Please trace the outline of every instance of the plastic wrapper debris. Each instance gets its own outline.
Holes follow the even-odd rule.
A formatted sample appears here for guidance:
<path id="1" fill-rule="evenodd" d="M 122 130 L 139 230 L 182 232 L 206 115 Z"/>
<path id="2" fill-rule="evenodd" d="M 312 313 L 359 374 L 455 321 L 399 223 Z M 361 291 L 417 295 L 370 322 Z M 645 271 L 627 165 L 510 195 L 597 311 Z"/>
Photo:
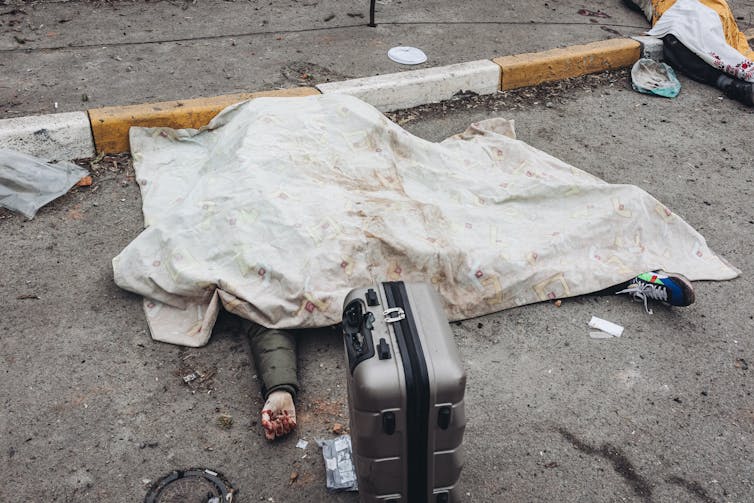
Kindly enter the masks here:
<path id="1" fill-rule="evenodd" d="M 352 458 L 352 449 L 351 440 L 349 435 L 342 435 L 330 440 L 317 440 L 317 444 L 322 448 L 323 457 L 325 462 L 327 482 L 327 489 L 331 491 L 357 491 L 358 489 L 355 467 Z"/>
<path id="2" fill-rule="evenodd" d="M 590 327 L 602 332 L 609 336 L 604 338 L 617 337 L 621 337 L 624 330 L 624 327 L 606 320 L 593 316 L 592 317 L 588 325 Z M 604 337 L 595 337 L 595 332 L 590 332 L 590 336 L 593 338 L 602 338 Z"/>
<path id="3" fill-rule="evenodd" d="M 60 162 L 56 164 L 48 163 L 38 158 L 15 151 L 0 149 L 0 206 L 22 214 L 29 219 L 33 218 L 39 209 L 51 201 L 63 195 L 80 180 L 89 174 L 87 170 L 68 162 Z"/>
<path id="4" fill-rule="evenodd" d="M 669 98 L 674 98 L 680 93 L 681 85 L 675 74 L 674 70 L 668 65 L 648 58 L 642 58 L 635 63 L 631 71 L 632 85 L 635 90 L 641 93 L 648 94 L 653 94 Z"/>

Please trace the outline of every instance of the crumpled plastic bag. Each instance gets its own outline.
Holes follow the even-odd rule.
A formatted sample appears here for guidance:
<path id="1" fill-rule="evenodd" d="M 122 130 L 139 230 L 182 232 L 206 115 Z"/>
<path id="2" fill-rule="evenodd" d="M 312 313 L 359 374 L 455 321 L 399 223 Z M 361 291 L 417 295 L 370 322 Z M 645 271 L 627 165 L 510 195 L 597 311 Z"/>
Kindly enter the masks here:
<path id="1" fill-rule="evenodd" d="M 352 449 L 351 440 L 349 435 L 342 435 L 338 437 L 330 440 L 317 440 L 317 444 L 322 448 L 322 452 L 326 467 L 327 489 L 331 491 L 358 491 L 357 477 L 354 464 L 352 458 Z"/>
<path id="2" fill-rule="evenodd" d="M 33 218 L 39 209 L 51 201 L 63 195 L 82 178 L 88 175 L 88 171 L 70 162 L 48 163 L 38 158 L 15 151 L 0 149 L 0 206 L 20 213 L 29 219 Z"/>
<path id="3" fill-rule="evenodd" d="M 637 61 L 632 68 L 631 73 L 632 83 L 633 89 L 641 93 L 648 94 L 653 94 L 669 98 L 674 98 L 680 93 L 681 85 L 675 74 L 674 70 L 668 65 L 648 58 L 642 58 Z"/>

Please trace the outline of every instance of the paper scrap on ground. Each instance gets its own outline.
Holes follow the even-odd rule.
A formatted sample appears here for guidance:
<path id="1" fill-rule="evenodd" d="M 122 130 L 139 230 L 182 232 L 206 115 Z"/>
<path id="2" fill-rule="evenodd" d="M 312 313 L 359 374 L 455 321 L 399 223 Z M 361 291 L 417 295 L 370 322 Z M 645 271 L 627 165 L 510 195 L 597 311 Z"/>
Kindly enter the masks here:
<path id="1" fill-rule="evenodd" d="M 588 324 L 590 328 L 594 328 L 605 334 L 609 337 L 621 337 L 624 330 L 624 327 L 606 320 L 593 316 L 592 317 Z M 590 332 L 590 336 L 593 338 L 603 338 L 595 335 L 595 332 Z"/>
<path id="2" fill-rule="evenodd" d="M 423 281 L 432 283 L 442 296 L 449 320 L 464 319 L 530 303 L 585 294 L 619 284 L 651 269 L 673 270 L 693 280 L 733 279 L 739 273 L 709 249 L 703 237 L 664 205 L 636 186 L 609 184 L 516 139 L 512 122 L 497 118 L 474 123 L 466 131 L 437 144 L 410 135 L 371 106 L 347 95 L 323 95 L 303 98 L 260 98 L 226 109 L 201 131 L 163 128 L 132 128 L 130 138 L 138 184 L 141 188 L 146 229 L 112 261 L 116 284 L 145 297 L 144 307 L 154 339 L 191 346 L 206 344 L 221 306 L 235 314 L 272 328 L 319 327 L 340 323 L 343 301 L 350 289 L 385 281 Z"/>

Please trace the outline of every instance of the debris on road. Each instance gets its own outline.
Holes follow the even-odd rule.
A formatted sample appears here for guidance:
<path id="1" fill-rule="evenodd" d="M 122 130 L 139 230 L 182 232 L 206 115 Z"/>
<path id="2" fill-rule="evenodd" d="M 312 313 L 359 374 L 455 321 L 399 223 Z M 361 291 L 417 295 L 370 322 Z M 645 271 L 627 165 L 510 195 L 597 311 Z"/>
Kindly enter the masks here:
<path id="1" fill-rule="evenodd" d="M 581 9 L 576 12 L 580 15 L 588 17 L 594 17 L 607 19 L 612 17 L 606 13 L 599 10 L 594 11 L 587 9 Z"/>
<path id="2" fill-rule="evenodd" d="M 647 58 L 640 58 L 633 66 L 631 72 L 632 87 L 636 91 L 645 94 L 652 94 L 669 98 L 675 98 L 679 93 L 681 89 L 681 85 L 674 71 L 669 65 Z"/>
<path id="3" fill-rule="evenodd" d="M 415 65 L 423 63 L 427 61 L 427 56 L 422 50 L 414 47 L 404 46 L 398 46 L 390 49 L 387 54 L 388 54 L 389 59 L 397 63 L 407 65 Z"/>
<path id="4" fill-rule="evenodd" d="M 358 486 L 356 476 L 355 467 L 352 460 L 352 449 L 350 436 L 346 435 L 341 436 L 330 440 L 318 440 L 317 443 L 321 446 L 326 469 L 327 485 L 328 490 L 335 491 L 358 491 Z"/>
<path id="5" fill-rule="evenodd" d="M 593 316 L 592 317 L 588 324 L 591 328 L 598 330 L 598 332 L 590 332 L 590 337 L 594 339 L 610 338 L 615 337 L 621 337 L 624 330 L 624 327 L 606 320 Z"/>
<path id="6" fill-rule="evenodd" d="M 90 186 L 93 184 L 93 180 L 91 176 L 87 175 L 82 178 L 75 184 L 77 187 L 81 187 Z"/>
<path id="7" fill-rule="evenodd" d="M 467 97 L 422 105 L 409 109 L 387 112 L 386 116 L 401 126 L 414 123 L 421 119 L 434 118 L 450 113 L 461 111 L 495 112 L 505 110 L 528 110 L 537 106 L 545 106 L 549 103 L 554 107 L 558 107 L 572 100 L 574 96 L 583 91 L 593 92 L 606 87 L 614 89 L 624 86 L 625 79 L 629 77 L 629 69 L 620 69 L 543 84 L 539 86 L 502 91 L 495 94 Z"/>
<path id="8" fill-rule="evenodd" d="M 206 371 L 194 370 L 187 373 L 185 370 L 179 374 L 182 378 L 183 382 L 193 389 L 213 378 L 216 373 L 216 371 L 212 369 Z"/>
<path id="9" fill-rule="evenodd" d="M 41 298 L 37 295 L 33 294 L 21 294 L 23 295 L 19 295 L 15 298 L 18 300 L 38 300 Z"/>
<path id="10" fill-rule="evenodd" d="M 183 381 L 187 384 L 195 380 L 199 377 L 198 373 L 195 371 L 187 375 L 183 376 Z"/>
<path id="11" fill-rule="evenodd" d="M 145 503 L 156 503 L 164 501 L 198 501 L 231 503 L 237 491 L 227 480 L 223 475 L 212 470 L 200 468 L 191 468 L 184 470 L 174 470 L 154 483 L 150 488 L 144 500 Z M 143 482 L 149 480 L 143 478 Z"/>
<path id="12" fill-rule="evenodd" d="M 748 367 L 748 363 L 744 358 L 740 358 L 735 361 L 735 368 L 737 368 L 743 370 L 748 370 L 749 366 Z"/>
<path id="13" fill-rule="evenodd" d="M 48 163 L 39 158 L 11 150 L 0 149 L 0 206 L 19 213 L 29 219 L 33 218 L 39 209 L 53 200 L 63 195 L 78 182 L 89 174 L 86 170 L 70 162 Z"/>
<path id="14" fill-rule="evenodd" d="M 289 482 L 290 486 L 291 485 L 299 478 L 299 473 L 296 471 L 292 471 L 290 475 Z"/>
<path id="15" fill-rule="evenodd" d="M 306 449 L 308 445 L 308 441 L 307 441 L 303 439 L 299 439 L 295 447 L 300 449 L 305 450 Z"/>
<path id="16" fill-rule="evenodd" d="M 619 36 L 623 36 L 623 34 L 616 30 L 605 26 L 601 26 L 600 29 L 609 33 Z"/>
<path id="17" fill-rule="evenodd" d="M 227 430 L 231 429 L 233 423 L 233 419 L 231 415 L 227 414 L 221 414 L 217 419 L 217 423 L 220 428 Z"/>

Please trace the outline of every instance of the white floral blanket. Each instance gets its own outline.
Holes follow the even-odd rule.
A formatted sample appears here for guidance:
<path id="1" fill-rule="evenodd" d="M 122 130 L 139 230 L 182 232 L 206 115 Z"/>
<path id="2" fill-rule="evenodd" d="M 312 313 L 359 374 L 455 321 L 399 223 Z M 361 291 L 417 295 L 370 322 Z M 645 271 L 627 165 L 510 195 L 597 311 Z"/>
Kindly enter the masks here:
<path id="1" fill-rule="evenodd" d="M 709 250 L 703 237 L 656 199 L 635 186 L 609 184 L 515 139 L 512 121 L 487 119 L 438 144 L 411 135 L 369 105 L 349 96 L 326 95 L 303 98 L 262 98 L 229 107 L 202 130 L 131 129 L 131 143 L 138 183 L 141 187 L 146 229 L 112 261 L 116 284 L 144 296 L 144 310 L 154 339 L 195 347 L 207 342 L 220 307 L 269 327 L 315 327 L 339 323 L 343 300 L 350 289 L 386 280 L 428 281 L 442 294 L 449 319 L 464 319 L 525 304 L 601 290 L 647 270 L 663 268 L 697 279 L 723 280 L 735 277 L 739 272 Z"/>

